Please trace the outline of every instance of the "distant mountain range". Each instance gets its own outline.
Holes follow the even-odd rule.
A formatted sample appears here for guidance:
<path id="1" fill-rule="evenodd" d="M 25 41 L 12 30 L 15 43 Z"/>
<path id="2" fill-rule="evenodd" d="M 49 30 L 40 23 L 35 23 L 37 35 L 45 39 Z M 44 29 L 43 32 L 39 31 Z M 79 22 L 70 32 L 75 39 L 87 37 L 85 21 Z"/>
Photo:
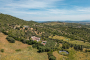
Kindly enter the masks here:
<path id="1" fill-rule="evenodd" d="M 90 23 L 90 20 L 86 20 L 82 21 L 60 21 L 62 22 L 73 23 Z"/>
<path id="2" fill-rule="evenodd" d="M 85 20 L 83 21 L 36 21 L 34 22 L 43 23 L 54 22 L 61 22 L 72 23 L 90 23 L 90 20 Z"/>

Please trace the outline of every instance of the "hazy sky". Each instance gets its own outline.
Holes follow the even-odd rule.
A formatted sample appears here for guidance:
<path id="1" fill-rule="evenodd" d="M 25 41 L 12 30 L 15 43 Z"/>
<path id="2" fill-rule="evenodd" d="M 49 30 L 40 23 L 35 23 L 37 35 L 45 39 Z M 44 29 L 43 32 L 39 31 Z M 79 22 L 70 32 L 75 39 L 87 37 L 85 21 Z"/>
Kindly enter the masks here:
<path id="1" fill-rule="evenodd" d="M 25 20 L 29 20 L 40 21 L 44 21 L 42 20 L 46 21 L 57 20 L 55 21 L 60 20 L 75 20 L 73 21 L 80 20 L 90 20 L 90 0 L 0 0 L 0 12 L 2 13 L 11 15 Z"/>

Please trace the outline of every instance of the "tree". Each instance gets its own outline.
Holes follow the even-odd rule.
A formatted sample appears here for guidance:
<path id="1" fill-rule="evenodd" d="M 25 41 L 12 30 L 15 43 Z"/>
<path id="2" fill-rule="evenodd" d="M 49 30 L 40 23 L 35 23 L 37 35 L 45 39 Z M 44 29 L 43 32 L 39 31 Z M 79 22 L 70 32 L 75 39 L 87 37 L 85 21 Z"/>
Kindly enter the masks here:
<path id="1" fill-rule="evenodd" d="M 36 30 L 37 32 L 37 28 L 36 26 Z"/>
<path id="2" fill-rule="evenodd" d="M 33 48 L 37 48 L 36 44 L 33 44 L 32 46 Z"/>
<path id="3" fill-rule="evenodd" d="M 32 42 L 34 41 L 30 40 L 27 40 L 27 44 L 30 45 L 34 44 Z"/>
<path id="4" fill-rule="evenodd" d="M 26 28 L 25 26 L 25 30 L 28 30 L 27 26 Z"/>
<path id="5" fill-rule="evenodd" d="M 20 28 L 23 28 L 23 25 L 21 25 Z"/>
<path id="6" fill-rule="evenodd" d="M 22 44 L 23 43 L 26 43 L 27 41 L 25 39 L 21 39 Z"/>
<path id="7" fill-rule="evenodd" d="M 19 26 L 18 28 L 17 26 L 16 29 L 20 30 Z"/>
<path id="8" fill-rule="evenodd" d="M 49 47 L 46 47 L 45 51 L 48 52 L 51 50 Z"/>

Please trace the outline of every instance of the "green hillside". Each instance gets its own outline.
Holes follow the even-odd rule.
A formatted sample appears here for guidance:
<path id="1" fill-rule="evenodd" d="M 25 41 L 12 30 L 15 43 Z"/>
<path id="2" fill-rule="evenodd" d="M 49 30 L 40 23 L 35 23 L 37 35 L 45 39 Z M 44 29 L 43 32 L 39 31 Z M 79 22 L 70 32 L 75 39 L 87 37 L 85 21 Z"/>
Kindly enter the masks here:
<path id="1" fill-rule="evenodd" d="M 5 44 L 1 44 L 0 46 L 3 46 L 0 49 L 1 52 L 0 52 L 4 57 L 1 58 L 6 60 L 10 59 L 8 58 L 15 59 L 15 57 L 18 57 L 19 60 L 22 56 L 24 60 L 25 59 L 29 60 L 29 57 L 35 57 L 31 60 L 35 60 L 37 59 L 33 59 L 37 56 L 35 55 L 38 55 L 37 58 L 39 60 L 40 57 L 43 60 L 46 58 L 47 58 L 50 60 L 55 60 L 60 58 L 57 56 L 61 56 L 60 60 L 61 59 L 65 59 L 67 60 L 74 59 L 72 58 L 77 59 L 80 57 L 77 58 L 73 58 L 76 56 L 73 56 L 78 54 L 79 51 L 84 54 L 88 56 L 87 57 L 89 60 L 90 44 L 90 30 L 89 26 L 80 24 L 78 23 L 71 23 L 55 22 L 39 23 L 32 21 L 27 21 L 14 17 L 10 15 L 4 14 L 0 14 L 0 32 L 4 33 L 6 37 L 4 37 L 4 40 L 8 40 L 7 41 Z M 18 45 L 16 45 L 18 40 L 21 44 L 22 41 L 22 45 L 25 44 L 28 46 L 28 45 L 32 46 L 32 50 L 28 51 L 26 50 L 29 48 L 26 48 L 22 50 L 23 47 L 18 49 L 14 49 L 12 46 L 14 45 L 15 47 L 19 46 L 19 44 L 18 42 Z M 67 55 L 61 55 L 58 53 L 54 53 L 59 51 L 61 50 L 65 50 L 69 52 L 71 54 Z M 14 50 L 12 51 L 11 55 L 8 55 L 8 54 L 10 51 L 8 53 L 8 49 Z M 31 53 L 29 52 L 34 52 L 33 54 L 34 56 L 27 54 L 24 53 Z M 37 40 L 33 40 L 32 36 L 33 36 L 37 37 L 35 39 Z M 4 43 L 5 42 L 1 40 L 3 38 L 1 37 L 0 38 L 2 38 L 0 39 L 2 42 L 0 43 Z M 73 52 L 74 50 L 77 54 L 73 54 Z M 40 38 L 39 42 L 38 43 L 37 39 Z M 17 51 L 15 54 L 12 54 L 13 52 Z M 7 53 L 8 56 L 7 56 L 3 54 Z M 41 54 L 43 54 L 43 56 L 38 56 Z M 24 59 L 24 55 L 28 55 L 30 56 L 25 56 L 25 57 Z M 9 45 L 5 45 L 7 42 L 8 44 Z M 85 57 L 83 54 L 84 58 L 85 60 Z M 65 56 L 65 58 L 61 58 L 63 57 Z M 17 56 L 21 55 L 20 56 L 20 57 Z M 43 42 L 44 40 L 44 44 Z M 44 54 L 45 52 L 45 56 Z M 3 35 L 0 35 L 1 36 Z M 4 49 L 3 47 L 4 46 Z M 4 51 L 5 50 L 7 51 Z M 57 55 L 54 55 L 55 54 Z M 47 56 L 48 54 L 48 57 Z M 81 58 L 82 60 L 82 57 Z"/>
<path id="2" fill-rule="evenodd" d="M 21 24 L 22 25 L 23 24 L 24 25 L 36 23 L 37 22 L 31 21 L 26 21 L 22 19 L 20 19 L 16 17 L 10 16 L 12 15 L 2 14 L 1 12 L 0 17 L 0 24 Z"/>

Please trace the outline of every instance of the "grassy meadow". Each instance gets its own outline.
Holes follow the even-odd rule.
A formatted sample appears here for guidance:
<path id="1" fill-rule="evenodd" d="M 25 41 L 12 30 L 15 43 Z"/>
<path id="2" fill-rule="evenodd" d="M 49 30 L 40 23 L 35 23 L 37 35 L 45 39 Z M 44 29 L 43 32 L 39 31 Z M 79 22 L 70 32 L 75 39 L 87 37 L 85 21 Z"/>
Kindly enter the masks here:
<path id="1" fill-rule="evenodd" d="M 61 40 L 66 41 L 70 43 L 79 45 L 90 46 L 90 43 L 89 42 L 85 42 L 85 43 L 82 41 L 74 40 L 70 40 L 70 38 L 62 37 L 64 36 L 60 36 L 54 35 L 56 36 L 49 36 L 49 38 Z"/>

